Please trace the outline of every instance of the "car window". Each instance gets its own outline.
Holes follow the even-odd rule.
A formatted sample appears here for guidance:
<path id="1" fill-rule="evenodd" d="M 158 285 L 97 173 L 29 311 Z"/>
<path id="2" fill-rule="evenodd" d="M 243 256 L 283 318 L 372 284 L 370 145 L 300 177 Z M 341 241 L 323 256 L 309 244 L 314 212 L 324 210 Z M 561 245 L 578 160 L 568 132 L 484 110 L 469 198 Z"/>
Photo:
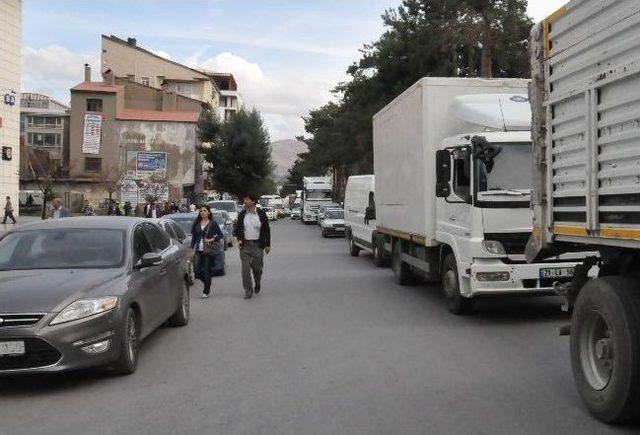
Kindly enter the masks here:
<path id="1" fill-rule="evenodd" d="M 134 230 L 133 241 L 133 246 L 134 264 L 138 262 L 142 257 L 145 253 L 153 252 L 151 245 L 142 230 L 141 226 L 139 226 Z"/>
<path id="2" fill-rule="evenodd" d="M 173 230 L 176 235 L 176 236 L 181 242 L 185 240 L 186 236 L 186 235 L 182 228 L 174 221 L 173 221 L 169 223 L 169 225 Z"/>
<path id="3" fill-rule="evenodd" d="M 146 235 L 151 243 L 153 248 L 155 252 L 159 253 L 166 249 L 170 244 L 170 236 L 166 232 L 161 230 L 156 226 L 152 224 L 143 224 L 143 230 Z"/>
<path id="4" fill-rule="evenodd" d="M 167 222 L 163 222 L 162 225 L 163 228 L 168 234 L 171 238 L 176 239 L 178 238 L 172 226 Z"/>

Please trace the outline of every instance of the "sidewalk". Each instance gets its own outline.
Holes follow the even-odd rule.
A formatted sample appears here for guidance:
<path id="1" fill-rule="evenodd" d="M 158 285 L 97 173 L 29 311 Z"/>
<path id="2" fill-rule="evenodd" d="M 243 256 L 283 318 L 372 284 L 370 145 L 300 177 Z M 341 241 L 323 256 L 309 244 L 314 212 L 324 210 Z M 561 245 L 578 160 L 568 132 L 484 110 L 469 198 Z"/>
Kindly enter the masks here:
<path id="1" fill-rule="evenodd" d="M 16 216 L 17 224 L 13 224 L 9 223 L 5 224 L 0 223 L 0 234 L 1 234 L 14 228 L 22 226 L 31 223 L 40 221 L 42 219 L 38 216 Z M 2 222 L 1 218 L 0 222 Z"/>

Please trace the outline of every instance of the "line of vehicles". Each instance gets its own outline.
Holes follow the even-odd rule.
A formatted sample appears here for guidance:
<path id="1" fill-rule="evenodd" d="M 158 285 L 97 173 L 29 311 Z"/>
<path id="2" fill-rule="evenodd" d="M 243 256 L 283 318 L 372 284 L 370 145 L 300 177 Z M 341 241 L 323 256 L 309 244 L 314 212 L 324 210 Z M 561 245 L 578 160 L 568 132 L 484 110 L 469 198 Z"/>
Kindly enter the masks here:
<path id="1" fill-rule="evenodd" d="M 349 177 L 344 200 L 345 229 L 350 255 L 357 256 L 363 249 L 372 252 L 376 266 L 390 265 L 398 284 L 405 285 L 421 280 L 441 282 L 449 310 L 457 315 L 471 311 L 474 299 L 486 295 L 527 294 L 558 294 L 564 296 L 563 309 L 572 312 L 571 323 L 560 331 L 570 336 L 571 365 L 578 391 L 590 413 L 603 422 L 623 422 L 640 418 L 640 181 L 640 3 L 627 1 L 574 0 L 534 28 L 531 39 L 532 81 L 514 79 L 446 78 L 427 77 L 420 80 L 373 116 L 374 174 Z M 320 179 L 304 186 L 302 220 L 313 220 L 328 188 Z"/>

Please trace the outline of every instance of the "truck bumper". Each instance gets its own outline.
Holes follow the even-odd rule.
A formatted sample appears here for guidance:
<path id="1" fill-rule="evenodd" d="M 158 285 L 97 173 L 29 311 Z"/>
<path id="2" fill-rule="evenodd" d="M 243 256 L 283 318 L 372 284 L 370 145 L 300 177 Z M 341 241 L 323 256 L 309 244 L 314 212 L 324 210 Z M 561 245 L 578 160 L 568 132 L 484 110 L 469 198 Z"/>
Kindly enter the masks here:
<path id="1" fill-rule="evenodd" d="M 470 296 L 496 294 L 516 294 L 520 293 L 555 294 L 553 290 L 554 281 L 560 283 L 570 281 L 572 277 L 566 276 L 555 278 L 541 278 L 541 269 L 551 268 L 566 269 L 575 267 L 579 263 L 573 261 L 550 263 L 516 264 L 508 264 L 499 259 L 475 259 L 470 268 Z"/>

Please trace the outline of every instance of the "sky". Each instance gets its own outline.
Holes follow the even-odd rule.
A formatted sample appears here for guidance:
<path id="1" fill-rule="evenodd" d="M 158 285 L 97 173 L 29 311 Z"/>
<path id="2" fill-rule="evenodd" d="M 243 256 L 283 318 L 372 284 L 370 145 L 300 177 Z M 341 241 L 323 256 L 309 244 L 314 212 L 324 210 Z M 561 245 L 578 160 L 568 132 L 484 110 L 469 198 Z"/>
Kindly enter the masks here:
<path id="1" fill-rule="evenodd" d="M 85 0 L 23 0 L 23 91 L 44 93 L 64 103 L 70 101 L 69 88 L 83 80 L 83 63 L 92 64 L 93 80 L 100 80 L 100 34 L 114 35 L 122 38 L 135 37 L 139 45 L 160 55 L 185 64 L 234 74 L 247 108 L 257 108 L 262 114 L 272 140 L 288 139 L 304 133 L 302 116 L 333 99 L 331 89 L 346 78 L 345 69 L 359 58 L 359 49 L 365 44 L 375 41 L 384 30 L 380 16 L 386 9 L 398 7 L 402 0 L 106 0 L 89 2 Z M 564 4 L 566 0 L 529 0 L 528 14 L 537 22 Z"/>

